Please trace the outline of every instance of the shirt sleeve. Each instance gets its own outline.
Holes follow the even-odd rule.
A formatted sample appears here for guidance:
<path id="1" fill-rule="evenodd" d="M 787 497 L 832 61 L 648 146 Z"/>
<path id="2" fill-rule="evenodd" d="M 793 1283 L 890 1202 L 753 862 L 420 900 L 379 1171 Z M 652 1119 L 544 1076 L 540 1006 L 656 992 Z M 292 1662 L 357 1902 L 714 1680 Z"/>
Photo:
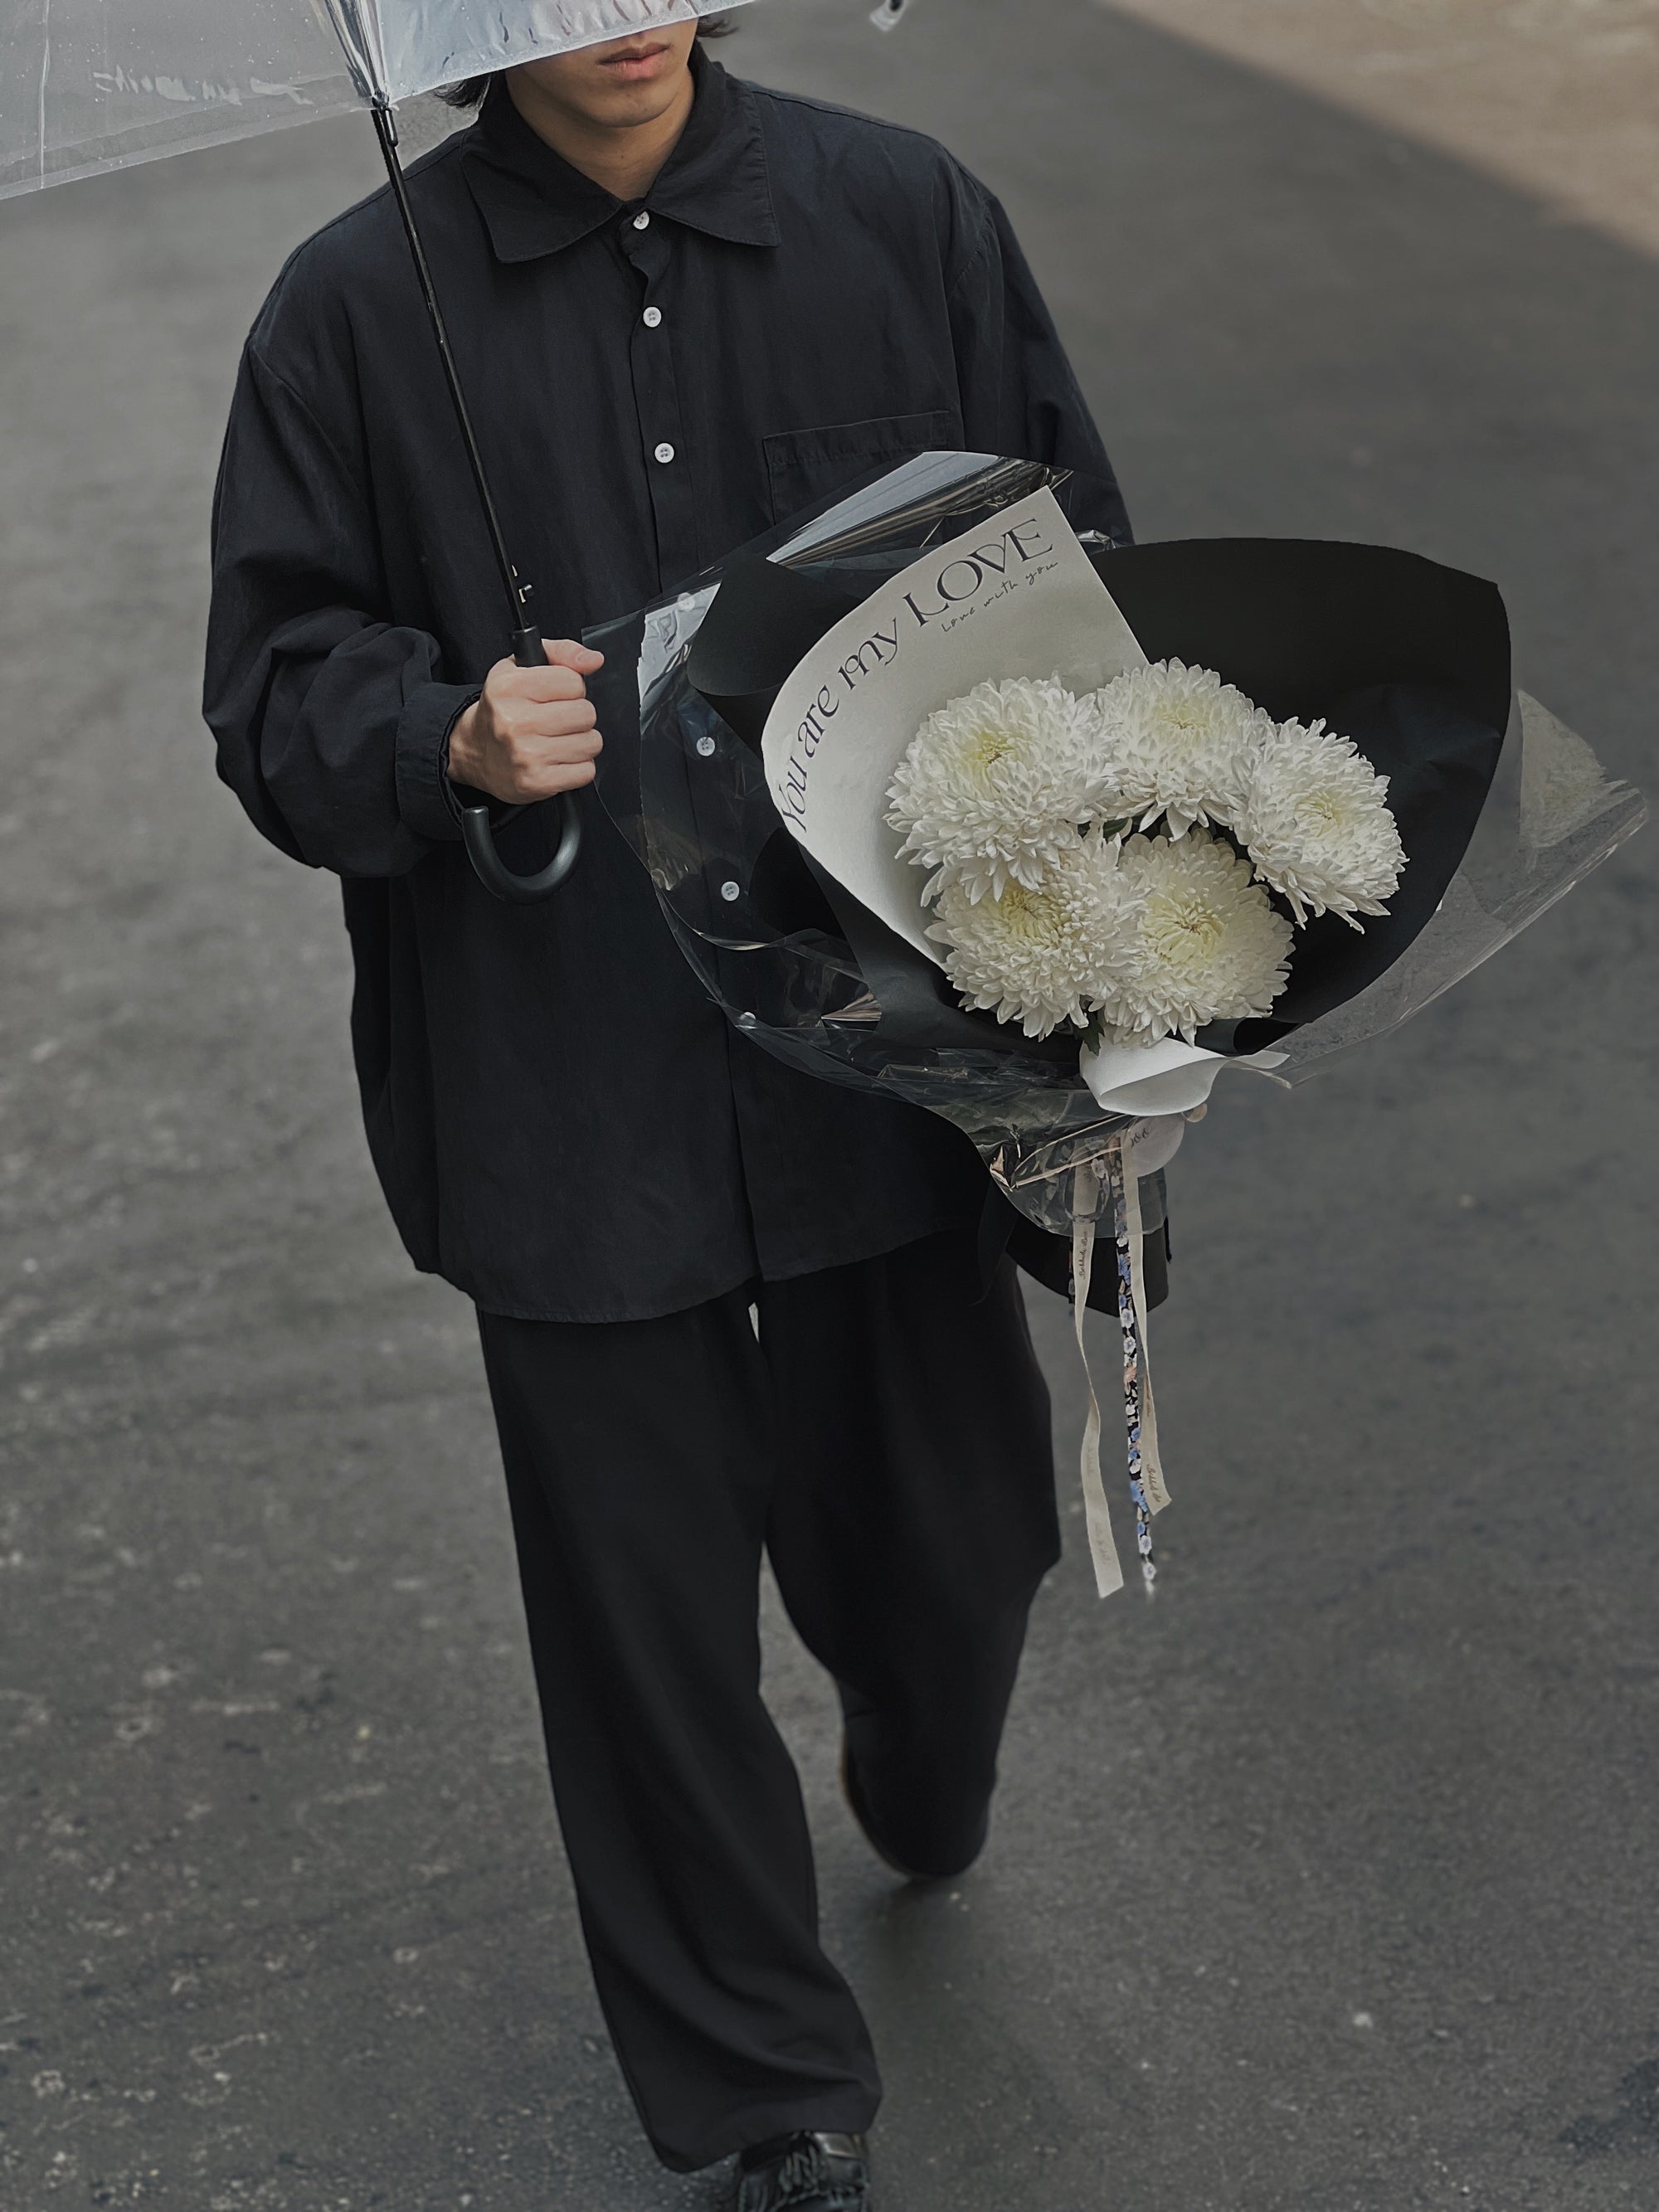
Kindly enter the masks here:
<path id="1" fill-rule="evenodd" d="M 479 687 L 444 682 L 438 643 L 428 633 L 376 618 L 384 594 L 373 514 L 362 484 L 303 396 L 279 376 L 250 343 L 241 365 L 216 491 L 204 713 L 217 744 L 219 770 L 263 835 L 293 858 L 351 877 L 385 877 L 404 872 L 438 844 L 460 838 L 459 814 L 444 775 L 449 732 Z"/>
<path id="2" fill-rule="evenodd" d="M 1088 481 L 1077 483 L 1065 503 L 1075 527 L 1097 529 L 1120 544 L 1131 542 L 1132 532 L 1112 465 L 1047 307 L 1002 207 L 994 196 L 964 174 L 962 181 L 972 195 L 968 219 L 962 224 L 967 253 L 951 285 L 950 305 L 967 448 L 1046 463 L 1074 471 Z"/>

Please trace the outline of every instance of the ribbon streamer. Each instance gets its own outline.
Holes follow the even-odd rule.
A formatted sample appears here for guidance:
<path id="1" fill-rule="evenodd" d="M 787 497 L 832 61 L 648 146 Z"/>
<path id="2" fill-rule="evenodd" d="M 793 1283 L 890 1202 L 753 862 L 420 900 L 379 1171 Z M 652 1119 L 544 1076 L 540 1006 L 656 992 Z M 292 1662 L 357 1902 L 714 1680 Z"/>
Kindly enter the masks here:
<path id="1" fill-rule="evenodd" d="M 1092 1271 L 1100 1180 L 1097 1163 L 1088 1162 L 1074 1169 L 1073 1191 L 1073 1291 L 1076 1337 L 1088 1390 L 1088 1413 L 1081 1452 L 1080 1470 L 1089 1540 L 1100 1597 L 1106 1598 L 1124 1587 L 1124 1577 L 1112 1531 L 1100 1460 L 1102 1417 L 1085 1343 L 1085 1327 Z"/>
<path id="2" fill-rule="evenodd" d="M 1144 1587 L 1152 1595 L 1158 1572 L 1153 1547 L 1152 1519 L 1170 1502 L 1162 1468 L 1147 1349 L 1142 1219 L 1133 1145 L 1119 1140 L 1109 1147 L 1103 1159 L 1075 1168 L 1073 1186 L 1073 1288 L 1076 1336 L 1088 1389 L 1089 1408 L 1082 1448 L 1080 1469 L 1090 1545 L 1100 1596 L 1110 1596 L 1126 1583 L 1111 1526 L 1100 1460 L 1102 1416 L 1085 1345 L 1085 1327 L 1103 1182 L 1110 1197 L 1122 1347 L 1122 1390 L 1128 1471 Z"/>
<path id="3" fill-rule="evenodd" d="M 1117 1261 L 1119 1317 L 1123 1345 L 1123 1398 L 1131 1496 L 1136 1515 L 1137 1544 L 1146 1593 L 1152 1595 L 1158 1571 L 1153 1552 L 1152 1517 L 1170 1502 L 1160 1461 L 1147 1349 L 1144 1262 L 1144 1231 L 1132 1146 L 1119 1143 L 1107 1155 L 1107 1169 L 1112 1196 Z"/>

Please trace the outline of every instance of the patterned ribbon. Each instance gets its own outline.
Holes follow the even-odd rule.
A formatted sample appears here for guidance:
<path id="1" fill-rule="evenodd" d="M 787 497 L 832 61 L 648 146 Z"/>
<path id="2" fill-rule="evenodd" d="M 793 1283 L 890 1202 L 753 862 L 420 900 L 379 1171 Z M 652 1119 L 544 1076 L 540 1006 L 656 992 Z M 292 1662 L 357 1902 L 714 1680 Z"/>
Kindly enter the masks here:
<path id="1" fill-rule="evenodd" d="M 1081 1454 L 1081 1476 L 1089 1539 L 1099 1594 L 1103 1598 L 1123 1588 L 1125 1580 L 1111 1526 L 1100 1460 L 1102 1415 L 1085 1345 L 1085 1328 L 1103 1183 L 1110 1204 L 1116 1264 L 1118 1314 L 1122 1342 L 1123 1401 L 1130 1489 L 1144 1588 L 1152 1595 L 1157 1575 L 1152 1520 L 1170 1501 L 1161 1463 L 1147 1350 L 1142 1218 L 1133 1152 L 1120 1139 L 1113 1143 L 1102 1160 L 1086 1163 L 1073 1170 L 1073 1291 L 1076 1337 L 1088 1387 L 1089 1408 Z"/>

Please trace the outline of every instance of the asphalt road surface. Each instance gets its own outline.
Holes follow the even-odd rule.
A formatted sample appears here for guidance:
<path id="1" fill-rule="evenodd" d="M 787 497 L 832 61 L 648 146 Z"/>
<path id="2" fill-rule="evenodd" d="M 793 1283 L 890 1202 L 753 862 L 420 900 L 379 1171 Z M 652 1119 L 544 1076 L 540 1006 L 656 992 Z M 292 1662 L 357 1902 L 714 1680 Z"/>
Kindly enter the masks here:
<path id="1" fill-rule="evenodd" d="M 637 2136 L 586 1978 L 545 1783 L 471 1314 L 405 1267 L 370 1178 L 346 1055 L 347 963 L 333 886 L 264 848 L 216 782 L 195 708 L 208 498 L 237 344 L 288 246 L 374 181 L 366 122 L 185 159 L 0 208 L 0 860 L 3 1243 L 0 1247 L 0 2206 L 198 2212 L 707 2212 L 726 2184 L 660 2174 Z M 1294 1095 L 1239 1079 L 1176 1164 L 1177 1289 L 1155 1347 L 1173 1486 L 1160 1599 L 1095 1604 L 1079 1534 L 1040 1604 L 991 1850 L 954 1893 L 896 1889 L 838 1807 L 826 1690 L 775 1621 L 772 1679 L 818 1831 L 828 1933 L 877 2024 L 890 2089 L 878 2147 L 882 2212 L 1607 2212 L 1659 2203 L 1659 1652 L 1654 1362 L 1654 840 L 1647 838 L 1408 1032 Z M 1659 269 L 1498 183 L 1149 27 L 1066 0 L 931 0 L 886 40 L 848 0 L 781 0 L 747 20 L 731 63 L 939 131 L 1006 196 L 1073 349 L 1145 537 L 1266 531 L 1395 541 L 1503 580 L 1527 684 L 1632 778 L 1649 772 L 1659 658 L 1653 510 Z M 1038 1294 L 1067 1495 L 1081 1405 L 1060 1306 Z"/>

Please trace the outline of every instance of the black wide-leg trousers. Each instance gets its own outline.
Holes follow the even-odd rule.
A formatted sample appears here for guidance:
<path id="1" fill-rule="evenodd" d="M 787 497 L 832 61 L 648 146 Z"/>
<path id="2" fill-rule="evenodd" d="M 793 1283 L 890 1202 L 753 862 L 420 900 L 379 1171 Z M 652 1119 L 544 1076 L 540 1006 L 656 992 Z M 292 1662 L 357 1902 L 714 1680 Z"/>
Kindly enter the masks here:
<path id="1" fill-rule="evenodd" d="M 1060 1552 L 1047 1392 L 1032 1350 L 1015 1269 L 1006 1262 L 985 1299 L 962 1241 L 941 1235 L 872 1260 L 782 1283 L 758 1283 L 688 1311 L 645 1322 L 578 1326 L 480 1316 L 485 1361 L 501 1436 L 552 1778 L 597 1987 L 620 2063 L 658 2156 L 684 2172 L 795 2130 L 862 2130 L 875 2116 L 881 2088 L 869 2035 L 850 1990 L 819 1947 L 812 1853 L 796 1772 L 761 1697 L 757 1580 L 764 1547 L 796 1630 L 839 1684 L 866 1810 L 901 1863 L 927 1868 L 962 1863 L 981 1826 L 1033 1594 Z"/>

